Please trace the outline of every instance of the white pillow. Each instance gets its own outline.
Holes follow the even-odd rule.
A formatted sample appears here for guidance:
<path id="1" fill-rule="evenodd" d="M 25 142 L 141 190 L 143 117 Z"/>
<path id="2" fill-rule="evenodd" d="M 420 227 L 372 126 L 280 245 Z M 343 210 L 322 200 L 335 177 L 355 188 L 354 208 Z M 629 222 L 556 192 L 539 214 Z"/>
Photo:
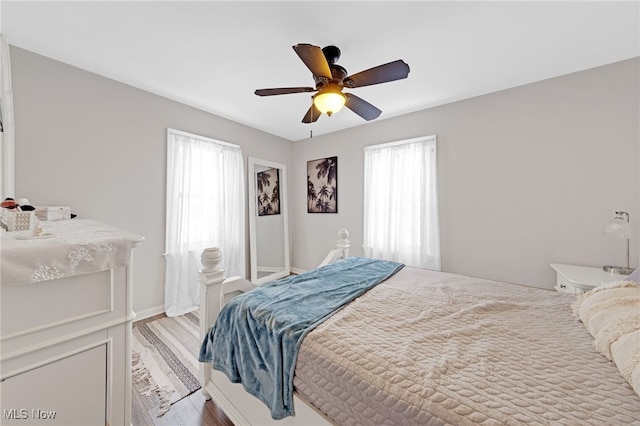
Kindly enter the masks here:
<path id="1" fill-rule="evenodd" d="M 614 362 L 625 379 L 629 382 L 636 393 L 640 394 L 640 284 L 632 281 L 624 281 L 613 283 L 609 283 L 578 296 L 572 307 L 575 316 L 582 321 L 594 338 L 594 345 L 601 353 Z"/>

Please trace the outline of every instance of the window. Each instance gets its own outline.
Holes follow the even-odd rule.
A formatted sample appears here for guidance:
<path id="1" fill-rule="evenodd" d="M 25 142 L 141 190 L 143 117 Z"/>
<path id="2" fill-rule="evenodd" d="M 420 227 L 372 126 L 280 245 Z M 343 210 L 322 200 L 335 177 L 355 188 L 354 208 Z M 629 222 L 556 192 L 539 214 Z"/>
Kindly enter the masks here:
<path id="1" fill-rule="evenodd" d="M 223 257 L 222 265 L 228 276 L 245 275 L 245 248 L 244 177 L 242 152 L 239 146 L 175 130 L 168 128 L 167 173 L 165 307 L 168 316 L 180 315 L 195 309 L 199 306 L 200 290 L 197 271 L 201 268 L 200 257 L 203 249 L 210 247 L 220 247 Z"/>
<path id="2" fill-rule="evenodd" d="M 365 255 L 369 257 L 398 261 L 407 265 L 435 270 L 440 270 L 440 255 L 436 160 L 436 136 L 431 136 L 386 144 L 365 147 L 364 182 L 364 228 L 363 235 Z"/>

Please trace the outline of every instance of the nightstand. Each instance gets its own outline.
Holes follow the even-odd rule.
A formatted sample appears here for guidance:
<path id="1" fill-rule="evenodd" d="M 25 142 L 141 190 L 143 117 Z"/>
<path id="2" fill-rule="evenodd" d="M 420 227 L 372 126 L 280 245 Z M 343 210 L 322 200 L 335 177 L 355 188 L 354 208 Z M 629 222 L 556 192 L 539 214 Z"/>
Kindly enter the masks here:
<path id="1" fill-rule="evenodd" d="M 606 272 L 601 268 L 561 264 L 551 264 L 551 266 L 557 273 L 557 281 L 555 289 L 560 292 L 572 294 L 578 294 L 583 293 L 603 284 L 615 281 L 623 281 L 628 277 L 625 275 L 619 275 Z"/>

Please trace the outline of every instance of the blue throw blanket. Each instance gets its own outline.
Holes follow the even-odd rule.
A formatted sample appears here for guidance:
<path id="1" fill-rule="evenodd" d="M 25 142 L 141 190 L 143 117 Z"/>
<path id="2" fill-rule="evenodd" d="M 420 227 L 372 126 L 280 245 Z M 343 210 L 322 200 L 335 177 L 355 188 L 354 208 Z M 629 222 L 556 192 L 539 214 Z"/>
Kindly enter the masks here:
<path id="1" fill-rule="evenodd" d="M 200 362 L 211 362 L 213 367 L 224 372 L 233 383 L 241 382 L 245 390 L 258 398 L 270 408 L 272 418 L 277 420 L 294 414 L 293 401 L 293 378 L 298 351 L 303 338 L 310 331 L 343 306 L 394 274 L 404 266 L 400 263 L 355 257 L 351 257 L 302 274 L 271 282 L 234 298 L 222 309 L 216 322 L 202 343 L 199 358 Z"/>

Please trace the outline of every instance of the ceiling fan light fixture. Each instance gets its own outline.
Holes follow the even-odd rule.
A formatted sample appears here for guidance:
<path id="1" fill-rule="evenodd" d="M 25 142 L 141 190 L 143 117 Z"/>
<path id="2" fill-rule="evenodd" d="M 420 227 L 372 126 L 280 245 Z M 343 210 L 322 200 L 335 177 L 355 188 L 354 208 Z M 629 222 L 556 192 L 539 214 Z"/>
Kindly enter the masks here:
<path id="1" fill-rule="evenodd" d="M 339 111 L 344 105 L 346 101 L 346 98 L 344 94 L 338 91 L 328 90 L 330 91 L 323 91 L 319 93 L 313 97 L 313 102 L 315 106 L 320 112 L 330 116 L 334 113 Z"/>

